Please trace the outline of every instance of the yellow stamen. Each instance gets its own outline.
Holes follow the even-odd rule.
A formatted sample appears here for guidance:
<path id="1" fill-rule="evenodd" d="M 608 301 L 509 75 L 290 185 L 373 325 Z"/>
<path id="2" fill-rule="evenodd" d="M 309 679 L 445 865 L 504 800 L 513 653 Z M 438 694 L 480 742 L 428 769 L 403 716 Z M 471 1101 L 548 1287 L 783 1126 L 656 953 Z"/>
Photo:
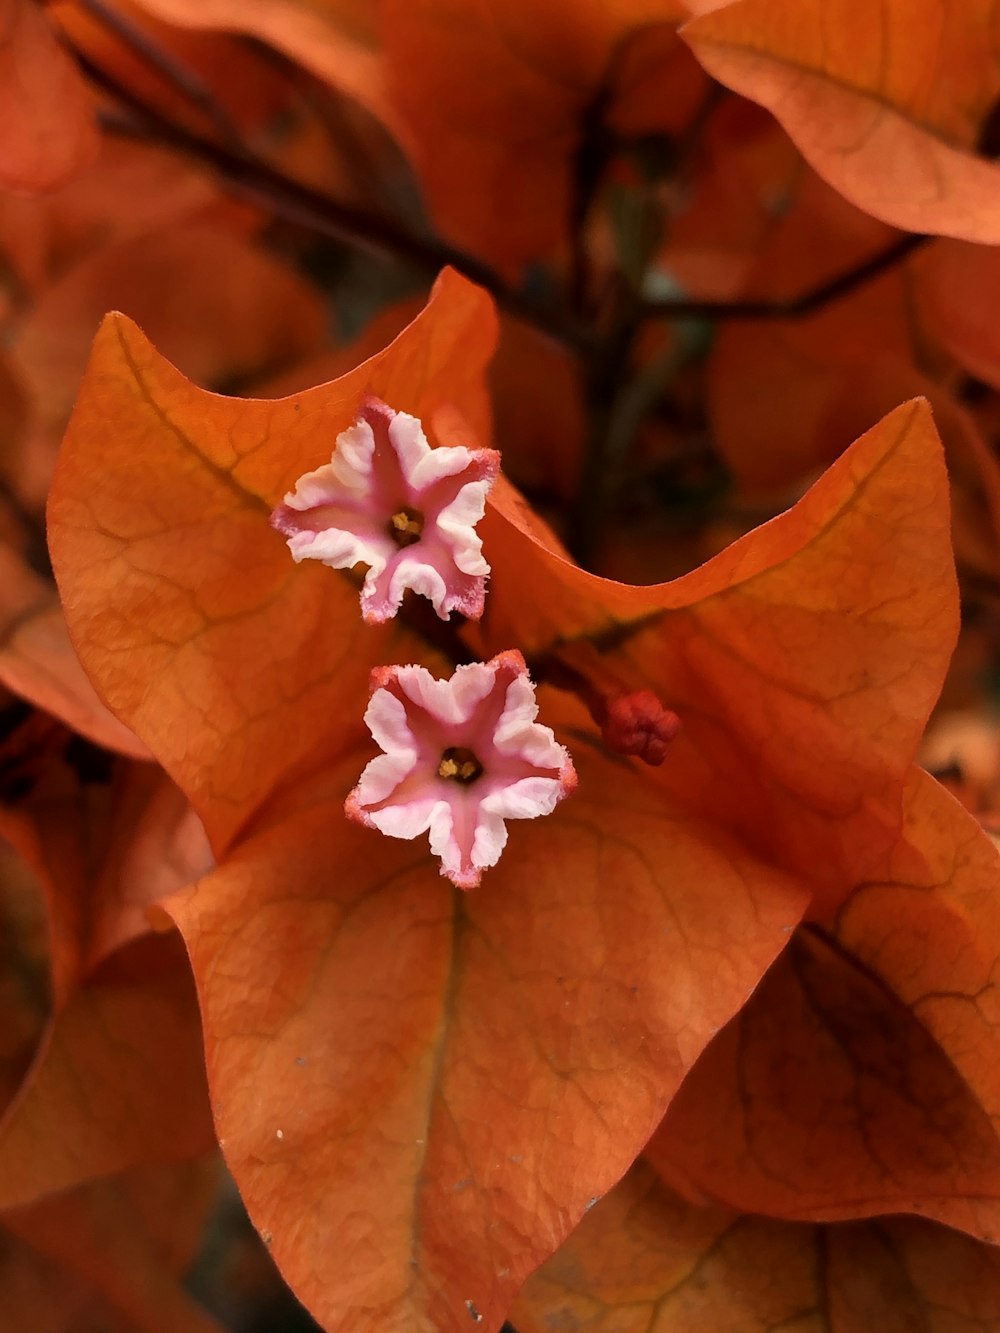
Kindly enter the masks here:
<path id="1" fill-rule="evenodd" d="M 437 771 L 440 777 L 454 780 L 466 786 L 481 776 L 484 768 L 474 753 L 465 747 L 450 747 L 443 752 Z"/>
<path id="2" fill-rule="evenodd" d="M 398 511 L 391 516 L 389 527 L 390 534 L 402 548 L 419 540 L 422 535 L 424 523 L 423 515 L 416 511 L 404 508 Z"/>

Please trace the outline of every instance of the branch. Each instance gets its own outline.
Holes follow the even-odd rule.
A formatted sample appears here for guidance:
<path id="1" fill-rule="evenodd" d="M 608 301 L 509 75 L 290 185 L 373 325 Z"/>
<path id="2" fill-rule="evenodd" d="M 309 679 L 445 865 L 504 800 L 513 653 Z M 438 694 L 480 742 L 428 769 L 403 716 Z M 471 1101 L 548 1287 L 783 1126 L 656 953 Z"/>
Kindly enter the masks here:
<path id="1" fill-rule="evenodd" d="M 444 266 L 451 266 L 490 293 L 502 309 L 573 349 L 587 348 L 592 340 L 588 330 L 555 306 L 540 303 L 510 287 L 486 263 L 436 238 L 413 235 L 392 221 L 339 201 L 291 178 L 240 148 L 220 144 L 172 121 L 112 77 L 77 47 L 75 54 L 86 75 L 131 112 L 132 119 L 104 117 L 103 124 L 111 131 L 170 147 L 210 166 L 231 193 L 283 218 L 378 258 L 402 262 L 433 280 Z"/>
<path id="2" fill-rule="evenodd" d="M 153 68 L 170 84 L 193 104 L 214 126 L 225 142 L 235 147 L 242 145 L 241 133 L 226 109 L 218 100 L 212 90 L 189 64 L 165 49 L 142 27 L 100 0 L 81 0 L 81 6 L 116 36 L 142 60 Z"/>
<path id="3" fill-rule="evenodd" d="M 893 266 L 932 238 L 924 233 L 904 234 L 870 258 L 797 297 L 779 300 L 755 299 L 733 301 L 667 300 L 645 301 L 642 307 L 642 318 L 792 319 L 805 317 L 827 304 L 847 295 Z"/>

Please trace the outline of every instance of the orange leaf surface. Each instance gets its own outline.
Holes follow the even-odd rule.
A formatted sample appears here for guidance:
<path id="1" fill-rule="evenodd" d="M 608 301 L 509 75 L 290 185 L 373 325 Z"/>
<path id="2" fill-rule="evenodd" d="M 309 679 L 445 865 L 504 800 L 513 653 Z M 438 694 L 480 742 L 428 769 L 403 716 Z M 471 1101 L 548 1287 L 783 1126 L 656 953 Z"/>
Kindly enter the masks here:
<path id="1" fill-rule="evenodd" d="M 35 293 L 88 253 L 108 244 L 204 216 L 220 199 L 213 182 L 189 163 L 151 145 L 104 138 L 97 161 L 42 198 L 0 194 L 0 248 L 23 289 Z"/>
<path id="2" fill-rule="evenodd" d="M 526 1286 L 511 1316 L 520 1333 L 550 1333 L 559 1328 L 581 1333 L 772 1333 L 791 1328 L 797 1333 L 910 1333 L 948 1333 L 960 1329 L 992 1329 L 1000 1325 L 1000 1253 L 925 1222 L 890 1217 L 877 1222 L 824 1226 L 798 1225 L 688 1204 L 661 1184 L 647 1165 L 642 1163 L 587 1216 L 568 1242 Z"/>
<path id="3" fill-rule="evenodd" d="M 45 912 L 36 881 L 28 868 L 12 849 L 0 842 L 0 1001 L 3 1020 L 0 1036 L 0 1116 L 5 1112 L 30 1066 L 49 1015 L 50 1003 Z"/>
<path id="4" fill-rule="evenodd" d="M 834 1219 L 915 1211 L 995 1241 L 1000 1237 L 1000 1087 L 998 1049 L 1000 1014 L 993 996 L 1000 959 L 1000 917 L 995 898 L 1000 855 L 975 821 L 928 776 L 915 768 L 909 782 L 906 832 L 883 866 L 846 901 L 830 934 L 805 932 L 780 959 L 742 1013 L 712 1044 L 673 1104 L 648 1153 L 668 1178 L 729 1205 L 783 1217 Z M 704 1134 L 710 1107 L 714 1133 Z"/>
<path id="5" fill-rule="evenodd" d="M 493 413 L 493 445 L 502 452 L 504 471 L 522 487 L 563 496 L 571 495 L 577 478 L 585 426 L 579 379 L 573 357 L 562 347 L 512 316 L 501 316 L 496 353 L 488 371 Z M 422 309 L 419 297 L 408 297 L 383 309 L 366 324 L 361 334 L 349 344 L 330 349 L 254 387 L 261 396 L 285 396 L 340 376 L 381 349 Z"/>
<path id="6" fill-rule="evenodd" d="M 38 876 L 49 914 L 54 995 L 60 1004 L 80 980 L 116 948 L 150 929 L 145 909 L 206 872 L 213 865 L 205 832 L 181 793 L 157 765 L 124 761 L 86 743 L 53 721 L 39 718 L 40 727 L 48 723 L 48 733 L 20 744 L 24 752 L 16 769 L 18 783 L 0 810 L 0 833 L 16 848 Z M 5 745 L 13 763 L 20 745 L 16 729 Z"/>
<path id="7" fill-rule="evenodd" d="M 921 317 L 936 339 L 966 371 L 996 388 L 1000 386 L 1000 339 L 995 314 L 1000 295 L 1000 256 L 994 249 L 955 241 L 940 240 L 913 260 L 917 281 L 915 293 Z"/>
<path id="8" fill-rule="evenodd" d="M 734 476 L 750 490 L 772 490 L 811 477 L 855 437 L 848 434 L 832 452 L 821 432 L 833 407 L 853 402 L 852 381 L 875 360 L 912 358 L 917 336 L 910 304 L 906 269 L 897 267 L 804 318 L 737 321 L 720 329 L 709 360 L 708 410 L 714 441 Z M 750 272 L 743 295 L 775 300 L 792 298 L 815 288 L 876 254 L 892 241 L 894 234 L 835 195 L 825 183 L 803 168 L 793 207 L 772 229 Z M 855 420 L 858 430 L 871 423 Z M 883 413 L 894 403 L 882 402 Z"/>
<path id="9" fill-rule="evenodd" d="M 802 159 L 774 119 L 754 104 L 740 99 L 725 99 L 709 119 L 699 144 L 700 168 L 679 202 L 658 261 L 685 289 L 705 298 L 730 299 L 740 295 L 749 269 L 770 234 L 776 230 L 803 173 Z"/>
<path id="10" fill-rule="evenodd" d="M 587 1205 L 622 1174 L 720 1017 L 741 1003 L 802 907 L 797 890 L 710 827 L 680 818 L 650 785 L 585 750 L 578 757 L 582 786 L 565 818 L 523 827 L 479 893 L 450 890 L 422 850 L 371 836 L 343 822 L 342 801 L 363 760 L 356 755 L 326 777 L 312 804 L 241 846 L 225 867 L 168 905 L 189 944 L 201 988 L 210 1076 L 221 1142 L 254 1219 L 293 1288 L 327 1329 L 350 1328 L 360 1306 L 374 1309 L 380 1330 L 466 1329 L 469 1302 L 495 1330 L 521 1280 L 555 1247 Z M 629 896 L 627 915 L 605 891 L 610 883 Z"/>
<path id="11" fill-rule="evenodd" d="M 75 64 L 58 43 L 40 7 L 27 0 L 1 0 L 0 5 L 0 123 L 4 128 L 0 148 L 0 186 L 29 191 L 49 189 L 87 164 L 97 153 L 98 139 L 93 101 Z"/>
<path id="12" fill-rule="evenodd" d="M 1000 92 L 1000 32 L 994 0 L 968 0 L 955 6 L 924 0 L 741 0 L 692 21 L 682 33 L 705 68 L 725 85 L 771 109 L 810 163 L 830 184 L 861 209 L 895 226 L 988 243 L 1000 241 L 1000 168 L 976 154 L 981 130 Z"/>
<path id="13" fill-rule="evenodd" d="M 866 366 L 853 366 L 843 379 L 842 391 L 829 406 L 813 442 L 817 465 L 836 457 L 862 426 L 884 413 L 891 405 L 920 394 L 929 401 L 945 452 L 951 492 L 953 545 L 959 570 L 993 579 L 1000 568 L 1000 464 L 969 409 L 943 386 L 921 374 L 910 363 L 888 357 L 874 357 Z"/>
<path id="14" fill-rule="evenodd" d="M 156 20 L 133 0 L 118 0 L 117 12 L 148 43 L 191 71 L 224 107 L 231 120 L 249 137 L 258 136 L 286 110 L 291 99 L 289 84 L 266 52 L 230 36 L 188 31 Z M 75 48 L 122 85 L 140 90 L 143 98 L 176 120 L 191 121 L 192 101 L 151 62 L 143 58 L 129 41 L 124 40 L 93 9 L 78 0 L 47 0 L 50 17 Z"/>
<path id="15" fill-rule="evenodd" d="M 0 806 L 0 833 L 24 858 L 9 865 L 11 922 L 17 927 L 25 902 L 44 900 L 48 929 L 48 954 L 40 965 L 20 949 L 22 931 L 9 937 L 2 994 L 11 1004 L 3 1019 L 11 1047 L 7 1071 L 19 1081 L 3 1090 L 3 1117 L 0 1121 L 0 1206 L 18 1203 L 139 1162 L 190 1156 L 213 1144 L 202 1066 L 200 1028 L 189 969 L 176 937 L 129 943 L 150 932 L 145 907 L 202 874 L 212 864 L 204 833 L 182 795 L 156 766 L 117 758 L 88 744 L 51 718 L 24 707 L 12 709 L 3 748 L 4 804 Z M 52 996 L 45 1030 L 39 1031 L 38 992 Z M 33 870 L 37 881 L 24 883 L 26 866 Z"/>

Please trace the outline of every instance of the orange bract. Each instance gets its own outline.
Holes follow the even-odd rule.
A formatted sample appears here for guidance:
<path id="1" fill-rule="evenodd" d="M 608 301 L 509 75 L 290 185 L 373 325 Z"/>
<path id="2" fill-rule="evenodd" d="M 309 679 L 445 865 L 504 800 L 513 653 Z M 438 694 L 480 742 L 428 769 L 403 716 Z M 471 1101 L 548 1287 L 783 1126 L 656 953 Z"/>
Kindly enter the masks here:
<path id="1" fill-rule="evenodd" d="M 275 402 L 241 402 L 200 392 L 159 356 L 129 321 L 114 317 L 105 324 L 67 439 L 60 479 L 52 494 L 51 521 L 71 542 L 57 538 L 53 555 L 92 572 L 75 592 L 77 643 L 111 708 L 148 738 L 157 756 L 188 794 L 213 837 L 222 844 L 292 775 L 301 776 L 326 741 L 331 759 L 360 731 L 360 716 L 346 718 L 344 701 L 359 698 L 372 663 L 400 656 L 407 641 L 396 628 L 373 632 L 359 621 L 356 591 L 326 568 L 295 568 L 281 538 L 266 527 L 271 508 L 303 473 L 329 460 L 337 434 L 352 423 L 359 400 L 369 392 L 431 425 L 444 406 L 457 405 L 473 436 L 485 432 L 487 401 L 480 374 L 493 345 L 494 320 L 488 300 L 452 274 L 443 279 L 431 307 L 392 346 L 337 381 L 333 392 L 321 389 Z M 161 489 L 169 477 L 174 518 L 165 523 Z M 104 479 L 96 484 L 87 452 L 101 451 Z"/>
<path id="2" fill-rule="evenodd" d="M 164 22 L 184 27 L 230 31 L 246 34 L 277 49 L 337 89 L 353 97 L 393 128 L 393 114 L 384 92 L 384 81 L 373 14 L 377 6 L 369 0 L 135 0 L 136 5 Z"/>
<path id="3" fill-rule="evenodd" d="M 682 33 L 706 69 L 723 83 L 772 110 L 795 143 L 820 174 L 857 206 L 895 226 L 989 243 L 1000 241 L 1000 170 L 976 152 L 1000 91 L 1000 20 L 994 0 L 966 0 L 957 6 L 926 0 L 741 0 L 694 20 Z M 983 152 L 996 151 L 984 139 Z"/>
<path id="4" fill-rule="evenodd" d="M 0 0 L 0 124 L 4 125 L 0 151 L 0 185 L 8 189 L 39 190 L 51 188 L 89 163 L 99 150 L 94 105 L 76 65 L 58 43 L 41 10 L 32 0 Z"/>
<path id="5" fill-rule="evenodd" d="M 150 937 L 145 907 L 205 871 L 211 862 L 204 836 L 182 796 L 158 768 L 103 752 L 46 715 L 23 707 L 8 713 L 14 724 L 5 736 L 0 834 L 23 857 L 24 869 L 12 858 L 1 863 L 8 948 L 21 954 L 23 946 L 11 929 L 43 900 L 48 929 L 47 959 L 34 965 L 34 984 L 6 991 L 5 1023 L 16 1085 L 0 1089 L 0 1208 L 8 1208 L 139 1163 L 181 1159 L 210 1150 L 213 1134 L 204 1080 L 199 1021 L 189 966 L 176 937 Z M 48 1002 L 32 1023 L 40 991 Z M 28 1026 L 31 1045 L 13 1043 Z"/>
<path id="6" fill-rule="evenodd" d="M 907 823 L 903 837 L 882 865 L 849 897 L 830 931 L 806 932 L 776 965 L 740 1016 L 714 1042 L 682 1090 L 650 1148 L 650 1157 L 670 1179 L 735 1207 L 777 1216 L 832 1219 L 914 1211 L 995 1241 L 1000 1235 L 1000 1147 L 995 1128 L 1000 1096 L 997 1049 L 1000 1015 L 992 996 L 1000 960 L 1000 916 L 994 903 L 1000 855 L 978 825 L 927 775 L 914 768 L 907 790 Z M 715 1129 L 706 1137 L 703 1119 L 710 1109 Z"/>
<path id="7" fill-rule="evenodd" d="M 558 1254 L 526 1286 L 511 1315 L 520 1333 L 546 1333 L 564 1327 L 578 1333 L 718 1333 L 721 1329 L 752 1333 L 794 1328 L 797 1333 L 870 1333 L 876 1329 L 899 1333 L 910 1329 L 993 1328 L 1000 1319 L 1000 1255 L 961 1236 L 913 1219 L 886 1218 L 878 1222 L 826 1226 L 784 1223 L 688 1203 L 665 1187 L 642 1162 L 614 1191 L 597 1205 Z"/>
<path id="8" fill-rule="evenodd" d="M 52 502 L 53 551 L 77 642 L 102 691 L 172 770 L 212 828 L 224 865 L 170 904 L 195 960 L 221 1135 L 250 1210 L 299 1295 L 334 1329 L 361 1303 L 377 1309 L 383 1328 L 465 1328 L 467 1300 L 496 1323 L 516 1286 L 633 1158 L 713 1030 L 735 1010 L 780 948 L 806 902 L 803 891 L 706 815 L 696 818 L 646 775 L 601 752 L 592 728 L 576 743 L 581 791 L 545 823 L 516 829 L 504 859 L 475 894 L 456 897 L 424 853 L 346 824 L 340 806 L 369 752 L 360 733 L 369 666 L 387 660 L 440 662 L 412 631 L 362 631 L 350 581 L 323 569 L 294 568 L 266 525 L 268 508 L 303 470 L 321 462 L 367 390 L 422 417 L 430 432 L 457 440 L 461 417 L 483 417 L 483 368 L 493 333 L 488 301 L 453 275 L 444 275 L 427 310 L 387 349 L 337 383 L 269 404 L 218 399 L 192 388 L 126 325 L 110 325 L 97 347 L 67 442 Z M 540 615 L 534 597 L 551 597 L 552 575 L 537 549 L 497 541 L 496 556 L 520 582 L 524 615 Z M 635 620 L 670 594 L 620 588 L 614 593 Z M 540 702 L 543 719 L 579 730 L 586 716 L 549 695 Z M 332 1274 L 319 1257 L 347 1235 L 355 1261 Z M 816 531 L 816 514 L 785 533 L 785 557 Z M 597 599 L 597 625 L 608 621 L 590 582 L 569 601 L 569 614 Z M 734 573 L 726 567 L 704 578 L 723 589 Z M 875 470 L 876 448 L 856 468 Z M 839 504 L 853 494 L 848 472 Z"/>
<path id="9" fill-rule="evenodd" d="M 25 561 L 6 545 L 0 546 L 0 683 L 20 697 L 66 722 L 82 735 L 113 750 L 142 758 L 149 756 L 146 747 L 101 704 L 70 646 L 64 620 L 51 584 L 30 569 Z"/>
<path id="10" fill-rule="evenodd" d="M 802 903 L 795 887 L 707 827 L 680 818 L 647 783 L 584 751 L 579 790 L 560 816 L 517 828 L 500 864 L 468 895 L 450 889 L 422 849 L 380 838 L 343 821 L 342 799 L 361 767 L 360 755 L 330 772 L 305 809 L 240 847 L 224 868 L 169 905 L 188 941 L 201 987 L 209 1065 L 227 1157 L 258 1226 L 273 1234 L 273 1253 L 298 1294 L 328 1329 L 348 1328 L 357 1304 L 376 1308 L 380 1330 L 465 1329 L 467 1299 L 497 1327 L 520 1281 L 555 1247 L 592 1196 L 610 1187 L 635 1155 L 713 1027 L 743 996 L 780 946 Z"/>

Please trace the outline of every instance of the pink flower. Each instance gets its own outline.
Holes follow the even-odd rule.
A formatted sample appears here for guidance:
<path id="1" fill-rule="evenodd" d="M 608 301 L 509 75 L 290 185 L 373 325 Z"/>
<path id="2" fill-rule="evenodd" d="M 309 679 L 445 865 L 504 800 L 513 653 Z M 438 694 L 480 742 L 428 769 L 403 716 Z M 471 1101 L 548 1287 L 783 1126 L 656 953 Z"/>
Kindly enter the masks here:
<path id="1" fill-rule="evenodd" d="M 491 449 L 471 450 L 461 446 L 430 448 L 418 418 L 394 410 L 375 398 L 364 400 L 357 421 L 338 436 L 330 463 L 302 476 L 273 513 L 270 523 L 287 538 L 294 560 L 317 559 L 338 570 L 361 564 L 369 566 L 361 596 L 362 615 L 367 623 L 380 623 L 395 615 L 408 588 L 429 598 L 443 620 L 455 609 L 476 620 L 482 615 L 488 569 L 474 525 L 483 517 L 487 493 L 499 471 L 499 454 Z"/>
<path id="2" fill-rule="evenodd" d="M 478 886 L 482 870 L 496 864 L 507 841 L 506 818 L 532 818 L 552 812 L 556 804 L 576 787 L 576 773 L 566 748 L 556 742 L 552 730 L 535 722 L 537 703 L 524 659 L 518 651 L 505 651 L 488 662 L 458 666 L 450 679 L 438 680 L 417 665 L 380 667 L 372 673 L 372 694 L 364 720 L 384 752 L 369 763 L 344 806 L 349 817 L 391 836 L 410 839 L 429 831 L 431 852 L 441 857 L 441 873 L 463 890 Z"/>

